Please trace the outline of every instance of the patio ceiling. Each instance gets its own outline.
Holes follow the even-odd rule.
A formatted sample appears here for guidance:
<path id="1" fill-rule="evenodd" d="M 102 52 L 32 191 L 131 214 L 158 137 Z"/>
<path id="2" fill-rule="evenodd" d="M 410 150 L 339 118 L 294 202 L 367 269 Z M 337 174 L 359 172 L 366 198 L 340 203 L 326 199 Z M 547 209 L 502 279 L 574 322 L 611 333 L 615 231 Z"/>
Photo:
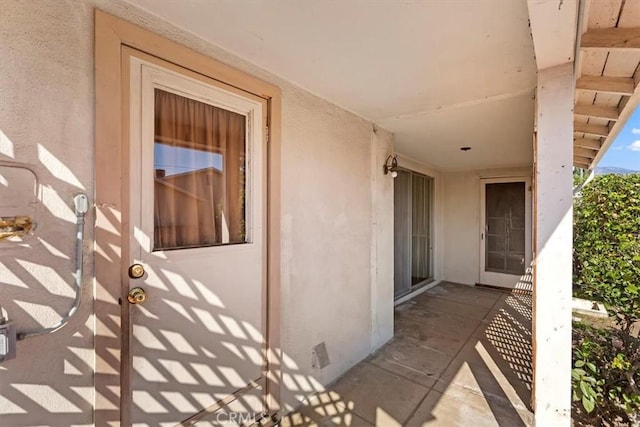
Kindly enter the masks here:
<path id="1" fill-rule="evenodd" d="M 622 128 L 640 100 L 640 0 L 590 0 L 585 3 L 584 18 L 578 60 L 575 101 L 574 142 L 574 166 L 591 169 L 595 167 Z"/>
<path id="2" fill-rule="evenodd" d="M 383 0 L 319 1 L 276 0 L 234 1 L 193 0 L 188 3 L 169 0 L 126 0 L 303 88 L 374 122 L 396 133 L 396 151 L 442 170 L 458 170 L 532 164 L 533 94 L 536 81 L 536 65 L 528 21 L 527 2 L 514 0 L 452 1 L 446 0 L 412 1 Z M 471 152 L 460 152 L 460 146 L 472 146 Z"/>

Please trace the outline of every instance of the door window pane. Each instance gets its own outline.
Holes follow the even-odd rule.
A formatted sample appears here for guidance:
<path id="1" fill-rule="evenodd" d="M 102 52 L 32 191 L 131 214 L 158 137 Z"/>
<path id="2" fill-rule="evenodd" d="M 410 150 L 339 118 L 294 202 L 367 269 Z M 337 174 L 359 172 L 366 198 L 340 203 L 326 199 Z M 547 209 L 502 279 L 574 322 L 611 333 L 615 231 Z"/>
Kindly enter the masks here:
<path id="1" fill-rule="evenodd" d="M 525 182 L 514 182 L 512 183 L 494 183 L 486 185 L 486 209 L 485 270 L 502 273 L 517 274 L 524 274 L 525 266 Z"/>
<path id="2" fill-rule="evenodd" d="M 155 130 L 154 151 L 154 250 L 175 249 L 226 244 L 243 243 L 247 241 L 245 214 L 246 200 L 246 116 L 161 90 L 156 88 L 154 126 Z"/>

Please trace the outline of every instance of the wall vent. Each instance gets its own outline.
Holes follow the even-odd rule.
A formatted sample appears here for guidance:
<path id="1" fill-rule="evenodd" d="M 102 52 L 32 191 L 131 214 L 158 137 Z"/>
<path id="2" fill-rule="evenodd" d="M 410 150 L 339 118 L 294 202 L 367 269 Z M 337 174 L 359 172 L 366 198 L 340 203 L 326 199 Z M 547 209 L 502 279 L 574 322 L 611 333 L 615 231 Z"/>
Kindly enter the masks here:
<path id="1" fill-rule="evenodd" d="M 330 359 L 327 350 L 325 342 L 322 342 L 313 347 L 312 352 L 312 367 L 321 369 L 324 368 L 330 364 Z"/>

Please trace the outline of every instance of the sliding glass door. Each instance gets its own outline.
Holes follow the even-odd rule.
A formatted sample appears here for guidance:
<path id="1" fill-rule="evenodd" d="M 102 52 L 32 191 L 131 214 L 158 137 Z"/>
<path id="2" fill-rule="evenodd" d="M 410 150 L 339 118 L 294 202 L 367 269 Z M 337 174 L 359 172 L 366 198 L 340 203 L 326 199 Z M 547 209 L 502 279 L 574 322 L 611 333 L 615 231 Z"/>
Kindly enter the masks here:
<path id="1" fill-rule="evenodd" d="M 428 177 L 408 170 L 399 170 L 394 182 L 394 270 L 395 274 L 394 285 L 394 294 L 396 298 L 408 293 L 414 288 L 432 280 L 433 276 L 433 232 L 433 178 Z"/>

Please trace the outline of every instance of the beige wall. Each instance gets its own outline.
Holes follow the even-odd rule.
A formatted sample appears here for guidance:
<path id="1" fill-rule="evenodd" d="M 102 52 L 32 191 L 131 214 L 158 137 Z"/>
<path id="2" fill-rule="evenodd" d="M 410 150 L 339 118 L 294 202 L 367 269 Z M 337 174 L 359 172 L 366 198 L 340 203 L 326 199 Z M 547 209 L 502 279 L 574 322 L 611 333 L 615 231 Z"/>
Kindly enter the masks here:
<path id="1" fill-rule="evenodd" d="M 93 8 L 98 7 L 282 87 L 283 94 L 282 117 L 282 346 L 286 356 L 283 398 L 290 405 L 315 386 L 299 391 L 292 375 L 302 375 L 311 384 L 327 384 L 392 336 L 392 182 L 381 174 L 381 166 L 392 149 L 393 135 L 379 128 L 375 133 L 372 124 L 181 30 L 115 0 L 20 1 L 0 0 L 0 128 L 3 132 L 0 160 L 30 164 L 40 179 L 41 212 L 37 233 L 26 246 L 0 244 L 0 304 L 21 330 L 55 323 L 73 299 L 74 217 L 71 208 L 72 195 L 85 191 L 93 201 Z M 53 335 L 34 338 L 19 343 L 17 359 L 0 365 L 0 425 L 90 425 L 92 421 L 94 352 L 92 224 L 94 217 L 89 213 L 85 249 L 85 276 L 81 309 L 68 326 Z M 323 370 L 312 368 L 311 347 L 325 340 L 332 363 Z M 105 398 L 118 406 L 116 394 L 105 389 Z"/>
<path id="2" fill-rule="evenodd" d="M 524 176 L 531 177 L 532 167 L 523 168 L 498 169 L 458 172 L 448 172 L 443 174 L 443 207 L 445 220 L 443 225 L 444 233 L 443 245 L 444 269 L 443 276 L 444 280 L 471 285 L 479 282 L 480 254 L 480 214 L 481 192 L 480 179 L 485 178 L 517 177 Z"/>
<path id="3" fill-rule="evenodd" d="M 387 175 L 382 174 L 382 166 L 393 149 L 394 142 L 392 134 L 384 130 L 377 128 L 372 135 L 371 148 L 375 155 L 371 155 L 371 179 L 374 190 L 372 194 L 373 207 L 372 214 L 371 279 L 372 287 L 371 300 L 372 330 L 372 336 L 371 349 L 377 349 L 393 336 L 393 279 L 394 273 L 393 256 L 393 180 Z"/>

